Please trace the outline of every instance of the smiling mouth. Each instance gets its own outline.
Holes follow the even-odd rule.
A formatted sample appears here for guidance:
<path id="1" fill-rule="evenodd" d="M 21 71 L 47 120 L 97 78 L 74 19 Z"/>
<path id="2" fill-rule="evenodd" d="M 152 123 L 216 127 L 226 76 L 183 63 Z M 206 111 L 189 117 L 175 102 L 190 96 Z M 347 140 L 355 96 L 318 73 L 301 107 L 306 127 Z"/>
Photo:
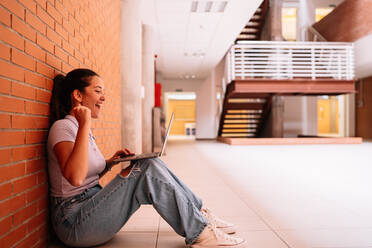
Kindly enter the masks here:
<path id="1" fill-rule="evenodd" d="M 97 104 L 94 105 L 100 109 L 101 107 L 101 105 Z"/>

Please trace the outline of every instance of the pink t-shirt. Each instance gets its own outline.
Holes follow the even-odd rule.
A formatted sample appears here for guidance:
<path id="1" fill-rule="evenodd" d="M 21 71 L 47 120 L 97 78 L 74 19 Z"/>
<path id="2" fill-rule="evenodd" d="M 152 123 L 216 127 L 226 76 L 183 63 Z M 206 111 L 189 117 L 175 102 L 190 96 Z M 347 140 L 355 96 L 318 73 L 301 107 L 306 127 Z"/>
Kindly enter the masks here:
<path id="1" fill-rule="evenodd" d="M 98 174 L 104 170 L 106 161 L 95 143 L 95 138 L 90 131 L 89 138 L 88 152 L 89 160 L 89 166 L 86 178 L 81 186 L 76 187 L 70 184 L 61 172 L 60 166 L 54 151 L 54 147 L 58 142 L 67 141 L 75 142 L 79 125 L 77 119 L 71 115 L 67 115 L 64 119 L 59 120 L 54 123 L 50 129 L 47 144 L 48 164 L 50 191 L 51 196 L 58 197 L 68 197 L 76 195 L 93 186 L 99 183 L 99 178 Z"/>

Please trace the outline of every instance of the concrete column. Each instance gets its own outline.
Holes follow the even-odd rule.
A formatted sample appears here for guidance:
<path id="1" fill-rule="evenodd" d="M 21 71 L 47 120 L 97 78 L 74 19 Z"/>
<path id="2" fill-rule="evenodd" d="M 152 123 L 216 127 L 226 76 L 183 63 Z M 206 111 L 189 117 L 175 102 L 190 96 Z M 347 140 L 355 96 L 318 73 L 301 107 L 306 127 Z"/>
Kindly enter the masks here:
<path id="1" fill-rule="evenodd" d="M 122 147 L 127 148 L 136 153 L 142 153 L 142 114 L 141 93 L 142 41 L 142 30 L 140 12 L 140 0 L 121 0 L 121 6 L 122 10 L 121 17 L 121 97 L 122 111 L 121 115 L 122 121 Z"/>
<path id="2" fill-rule="evenodd" d="M 278 138 L 282 138 L 284 135 L 283 129 L 284 117 L 284 101 L 283 96 L 274 96 L 272 102 L 272 111 L 271 109 L 272 117 L 272 137 Z"/>
<path id="3" fill-rule="evenodd" d="M 269 13 L 268 12 L 270 23 L 271 35 L 270 40 L 278 41 L 282 41 L 283 40 L 282 31 L 282 0 L 272 0 L 268 3 L 270 4 Z"/>
<path id="4" fill-rule="evenodd" d="M 152 112 L 154 105 L 154 79 L 155 81 L 154 54 L 155 49 L 154 46 L 154 33 L 153 28 L 149 25 L 144 24 L 142 27 L 142 82 L 144 89 L 144 96 L 142 108 L 142 152 L 152 152 L 153 149 L 152 144 L 153 144 L 152 137 Z"/>

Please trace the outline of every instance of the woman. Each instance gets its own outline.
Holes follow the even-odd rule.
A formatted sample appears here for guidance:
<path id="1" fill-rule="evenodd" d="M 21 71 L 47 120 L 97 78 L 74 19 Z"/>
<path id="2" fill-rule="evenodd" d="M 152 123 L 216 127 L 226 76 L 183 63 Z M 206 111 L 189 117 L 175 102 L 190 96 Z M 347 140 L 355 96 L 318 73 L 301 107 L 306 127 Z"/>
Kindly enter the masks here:
<path id="1" fill-rule="evenodd" d="M 103 188 L 99 185 L 99 178 L 113 166 L 117 157 L 133 155 L 128 149 L 119 150 L 109 159 L 105 160 L 95 143 L 91 130 L 91 119 L 99 117 L 101 107 L 105 100 L 103 80 L 93 71 L 86 69 L 75 69 L 65 76 L 59 75 L 55 77 L 51 105 L 51 125 L 49 133 L 47 147 L 51 202 L 51 216 L 53 228 L 61 241 L 70 246 L 89 247 L 101 244 L 111 239 L 122 227 L 141 204 L 152 204 L 157 211 L 171 226 L 177 233 L 185 238 L 186 244 L 192 247 L 245 247 L 245 240 L 227 235 L 236 232 L 232 225 L 217 218 L 207 209 L 202 208 L 202 203 L 167 167 L 160 159 L 145 159 L 134 162 L 128 168 L 121 171 L 108 185 Z"/>

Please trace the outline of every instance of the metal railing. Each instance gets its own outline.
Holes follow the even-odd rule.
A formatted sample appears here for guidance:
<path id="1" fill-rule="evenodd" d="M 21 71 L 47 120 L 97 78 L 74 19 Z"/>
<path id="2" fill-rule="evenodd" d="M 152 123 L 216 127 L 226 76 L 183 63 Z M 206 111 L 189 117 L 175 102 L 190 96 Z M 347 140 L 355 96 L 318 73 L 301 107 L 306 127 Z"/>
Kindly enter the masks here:
<path id="1" fill-rule="evenodd" d="M 291 42 L 269 41 L 244 41 L 244 44 L 233 45 L 227 55 L 227 78 L 229 83 L 233 80 L 258 78 L 281 79 L 287 79 L 306 78 L 314 80 L 319 79 L 354 80 L 354 48 L 353 43 L 327 42 Z"/>

